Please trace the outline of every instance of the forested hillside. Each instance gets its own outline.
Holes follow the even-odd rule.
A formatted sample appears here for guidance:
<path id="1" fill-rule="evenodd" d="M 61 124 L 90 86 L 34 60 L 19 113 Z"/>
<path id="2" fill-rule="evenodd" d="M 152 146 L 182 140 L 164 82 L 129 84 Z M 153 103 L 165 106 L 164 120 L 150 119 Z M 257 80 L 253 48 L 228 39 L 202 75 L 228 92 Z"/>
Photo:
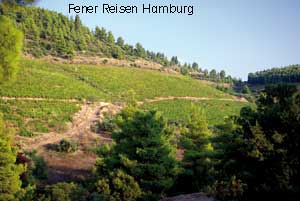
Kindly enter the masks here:
<path id="1" fill-rule="evenodd" d="M 175 67 L 175 70 L 182 74 L 186 75 L 190 74 L 194 79 L 209 80 L 216 82 L 227 82 L 229 83 L 239 81 L 226 74 L 224 70 L 218 72 L 214 69 L 210 70 L 202 68 L 195 62 L 191 64 L 187 63 L 181 63 L 175 55 L 169 59 L 164 53 L 150 51 L 145 49 L 139 42 L 135 46 L 126 43 L 122 37 L 115 38 L 112 32 L 97 26 L 93 31 L 83 25 L 79 16 L 76 16 L 75 19 L 67 17 L 59 13 L 36 7 L 28 6 L 24 7 L 16 6 L 8 6 L 4 4 L 0 4 L 0 14 L 7 16 L 14 20 L 19 28 L 23 31 L 25 40 L 23 50 L 25 54 L 30 54 L 36 57 L 42 57 L 48 55 L 68 59 L 72 59 L 75 55 L 92 56 L 96 56 L 104 58 L 112 58 L 133 61 L 137 59 L 142 59 L 160 64 L 164 67 Z"/>
<path id="2" fill-rule="evenodd" d="M 171 63 L 164 54 L 146 51 L 140 43 L 138 43 L 134 46 L 126 44 L 122 36 L 116 39 L 111 31 L 108 31 L 104 28 L 97 27 L 91 31 L 88 27 L 84 26 L 78 15 L 74 19 L 70 19 L 62 14 L 47 10 L 35 7 L 13 7 L 0 4 L 0 13 L 1 13 L 13 19 L 17 22 L 18 26 L 25 34 L 25 41 L 24 52 L 32 54 L 38 57 L 45 55 L 51 55 L 59 57 L 69 58 L 73 57 L 76 52 L 79 52 L 91 55 L 96 55 L 121 59 L 127 59 L 142 58 L 157 62 L 163 65 L 168 65 Z"/>
<path id="3" fill-rule="evenodd" d="M 280 83 L 295 83 L 300 82 L 300 65 L 291 65 L 286 67 L 280 68 L 274 68 L 267 70 L 251 73 L 248 76 L 248 83 L 253 84 L 261 84 Z"/>

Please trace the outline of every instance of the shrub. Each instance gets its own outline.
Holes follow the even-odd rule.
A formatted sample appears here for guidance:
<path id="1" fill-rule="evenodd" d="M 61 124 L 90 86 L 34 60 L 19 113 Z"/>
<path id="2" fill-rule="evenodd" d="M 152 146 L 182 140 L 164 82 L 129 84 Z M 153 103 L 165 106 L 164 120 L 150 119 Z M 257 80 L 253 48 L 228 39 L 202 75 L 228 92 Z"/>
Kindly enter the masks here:
<path id="1" fill-rule="evenodd" d="M 231 200 L 235 201 L 244 200 L 243 195 L 244 192 L 247 187 L 247 185 L 243 183 L 234 176 L 228 181 L 217 181 L 213 186 L 215 198 L 218 201 L 224 201 Z"/>
<path id="2" fill-rule="evenodd" d="M 45 191 L 45 199 L 43 200 L 60 201 L 72 201 L 74 200 L 79 201 L 83 201 L 87 200 L 88 193 L 86 190 L 79 186 L 73 183 L 69 183 L 61 182 L 62 183 L 53 184 L 55 185 L 46 186 Z"/>
<path id="3" fill-rule="evenodd" d="M 33 133 L 27 130 L 26 128 L 22 127 L 21 126 L 19 134 L 20 136 L 31 137 L 33 136 Z"/>
<path id="4" fill-rule="evenodd" d="M 104 119 L 96 125 L 97 132 L 102 131 L 104 131 L 113 132 L 117 127 L 115 120 L 115 116 L 113 114 L 109 113 L 105 113 L 104 115 Z"/>
<path id="5" fill-rule="evenodd" d="M 105 59 L 102 61 L 102 65 L 103 63 L 104 65 L 108 63 L 108 61 L 109 60 Z"/>
<path id="6" fill-rule="evenodd" d="M 78 147 L 77 148 L 77 143 L 75 143 L 75 142 L 64 139 L 62 139 L 57 146 L 57 150 L 60 152 L 64 152 L 69 153 L 74 152 L 76 151 Z"/>
<path id="7" fill-rule="evenodd" d="M 12 136 L 11 130 L 9 130 L 2 120 L 2 115 L 0 112 L 0 200 L 3 201 L 17 200 L 15 196 L 21 189 L 21 182 L 19 176 L 23 171 L 23 169 L 22 165 L 18 165 L 14 162 L 16 162 L 17 153 L 15 147 L 12 146 L 12 140 L 13 134 Z"/>
<path id="8" fill-rule="evenodd" d="M 35 179 L 39 180 L 43 180 L 48 178 L 48 169 L 47 164 L 43 157 L 39 156 L 38 156 L 36 151 L 31 151 L 33 152 L 27 152 L 26 155 L 32 160 L 32 164 L 30 168 L 29 166 L 29 172 L 30 170 L 32 175 Z"/>
<path id="9" fill-rule="evenodd" d="M 95 96 L 89 96 L 85 99 L 89 102 L 93 102 L 92 103 L 97 101 L 99 99 Z"/>
<path id="10" fill-rule="evenodd" d="M 97 190 L 104 198 L 104 200 L 113 201 L 124 201 L 122 200 L 130 201 L 134 201 L 141 196 L 142 193 L 140 188 L 138 184 L 134 179 L 132 176 L 128 175 L 122 171 L 121 170 L 117 170 L 117 171 L 111 173 L 108 178 L 103 178 L 97 181 L 96 186 Z"/>

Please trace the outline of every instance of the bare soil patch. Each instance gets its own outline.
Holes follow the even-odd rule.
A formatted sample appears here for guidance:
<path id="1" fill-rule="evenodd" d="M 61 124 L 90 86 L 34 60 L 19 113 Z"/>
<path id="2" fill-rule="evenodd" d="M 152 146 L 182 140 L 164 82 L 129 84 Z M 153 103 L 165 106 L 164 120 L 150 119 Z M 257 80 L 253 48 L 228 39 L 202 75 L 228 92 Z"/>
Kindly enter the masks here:
<path id="1" fill-rule="evenodd" d="M 101 102 L 99 103 L 82 105 L 81 110 L 74 115 L 72 123 L 70 123 L 68 131 L 64 133 L 49 133 L 41 134 L 32 138 L 17 136 L 16 135 L 15 142 L 20 146 L 21 150 L 37 150 L 38 154 L 46 160 L 49 170 L 49 177 L 46 183 L 56 183 L 62 181 L 68 181 L 81 180 L 88 177 L 91 173 L 91 171 L 95 164 L 96 160 L 96 155 L 90 152 L 88 149 L 106 143 L 110 143 L 111 141 L 110 137 L 105 137 L 100 134 L 93 133 L 90 128 L 93 123 L 98 120 L 103 118 L 104 113 L 119 110 L 119 107 L 109 103 Z M 66 139 L 74 141 L 78 143 L 78 151 L 71 153 L 65 153 L 57 152 L 54 148 L 62 139 Z"/>
<path id="2" fill-rule="evenodd" d="M 160 201 L 213 201 L 213 198 L 211 197 L 209 197 L 202 193 L 195 193 L 193 194 L 181 195 L 173 197 L 167 198 L 166 198 Z"/>
<path id="3" fill-rule="evenodd" d="M 73 116 L 73 121 L 69 124 L 67 132 L 61 133 L 57 133 L 53 132 L 49 133 L 43 133 L 31 138 L 19 136 L 16 136 L 15 141 L 18 146 L 23 150 L 37 150 L 38 154 L 44 157 L 49 167 L 49 178 L 47 183 L 55 183 L 61 181 L 81 180 L 89 176 L 93 167 L 94 167 L 96 160 L 96 155 L 90 152 L 89 148 L 98 146 L 102 144 L 111 142 L 111 138 L 107 133 L 99 134 L 92 132 L 90 128 L 95 122 L 104 118 L 104 114 L 108 112 L 115 113 L 121 110 L 122 105 L 116 105 L 105 102 L 100 102 L 91 104 L 85 103 L 81 106 L 81 110 Z M 137 104 L 143 104 L 149 102 L 154 102 L 166 100 L 173 100 L 177 99 L 197 101 L 208 100 L 218 100 L 231 101 L 246 102 L 246 100 L 237 98 L 227 99 L 218 99 L 203 97 L 177 97 L 170 96 L 166 97 L 157 97 L 153 99 L 147 99 Z M 74 153 L 61 153 L 52 148 L 63 139 L 71 140 L 78 143 L 79 150 Z M 58 101 L 55 99 L 34 98 L 28 97 L 1 97 L 2 99 L 11 100 L 9 99 L 18 100 L 30 100 L 39 101 L 49 100 Z M 184 150 L 177 150 L 177 159 L 181 160 L 183 156 Z M 78 100 L 68 99 L 57 99 L 59 100 L 72 102 Z M 188 199 L 194 199 L 193 196 Z"/>
<path id="4" fill-rule="evenodd" d="M 147 103 L 158 102 L 168 100 L 183 100 L 200 101 L 217 100 L 224 101 L 241 102 L 248 102 L 245 98 L 239 97 L 234 97 L 234 96 L 231 98 L 218 98 L 200 97 L 187 97 L 189 96 L 181 97 L 172 96 L 168 96 L 166 97 L 158 97 L 151 99 L 146 99 L 143 101 L 137 103 L 140 105 Z"/>

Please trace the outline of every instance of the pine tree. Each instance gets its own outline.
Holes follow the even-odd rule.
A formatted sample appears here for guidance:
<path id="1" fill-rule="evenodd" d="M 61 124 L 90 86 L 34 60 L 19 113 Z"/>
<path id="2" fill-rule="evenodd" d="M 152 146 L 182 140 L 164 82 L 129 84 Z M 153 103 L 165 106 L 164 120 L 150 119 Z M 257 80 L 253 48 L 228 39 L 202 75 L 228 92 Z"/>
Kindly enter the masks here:
<path id="1" fill-rule="evenodd" d="M 0 114 L 0 201 L 9 201 L 18 200 L 16 196 L 16 195 L 21 189 L 21 182 L 19 176 L 23 170 L 22 166 L 16 165 L 15 162 L 16 162 L 17 150 L 13 147 L 12 146 L 12 136 L 13 138 L 12 132 L 8 129 L 6 127 L 2 119 L 2 114 Z"/>
<path id="2" fill-rule="evenodd" d="M 18 68 L 18 62 L 22 49 L 23 34 L 19 31 L 11 21 L 8 17 L 0 16 L 0 71 L 0 82 L 3 82 L 8 81 L 15 78 Z"/>
<path id="3" fill-rule="evenodd" d="M 226 77 L 226 72 L 223 70 L 221 70 L 220 75 L 221 80 L 224 80 Z"/>
<path id="4" fill-rule="evenodd" d="M 198 71 L 199 70 L 199 66 L 198 63 L 194 62 L 192 65 L 193 70 Z"/>
<path id="5" fill-rule="evenodd" d="M 198 108 L 194 105 L 192 105 L 192 109 L 187 126 L 187 131 L 183 135 L 181 141 L 183 147 L 185 151 L 183 161 L 182 160 L 184 172 L 181 176 L 182 181 L 184 185 L 183 190 L 189 192 L 197 192 L 201 190 L 208 185 L 213 181 L 212 177 L 213 165 L 211 160 L 209 156 L 213 150 L 213 148 L 210 142 L 210 138 L 212 134 L 208 127 L 207 121 L 203 112 L 200 108 Z M 189 183 L 191 185 L 185 185 Z"/>
<path id="6" fill-rule="evenodd" d="M 210 71 L 209 74 L 209 78 L 215 81 L 217 78 L 217 73 L 215 69 L 214 69 Z"/>
<path id="7" fill-rule="evenodd" d="M 121 47 L 123 47 L 125 43 L 124 39 L 122 37 L 118 37 L 116 44 Z"/>
<path id="8" fill-rule="evenodd" d="M 78 32 L 76 33 L 81 32 L 82 23 L 81 22 L 79 15 L 77 15 L 76 14 L 74 23 L 75 27 L 75 31 Z"/>
<path id="9" fill-rule="evenodd" d="M 136 56 L 144 58 L 146 56 L 146 52 L 143 46 L 139 43 L 137 43 L 135 48 Z"/>
<path id="10" fill-rule="evenodd" d="M 138 183 L 143 193 L 143 200 L 159 200 L 161 197 L 173 184 L 177 169 L 177 163 L 174 156 L 175 152 L 174 148 L 171 144 L 173 133 L 167 129 L 166 122 L 160 113 L 153 111 L 145 112 L 132 107 L 128 107 L 118 116 L 117 120 L 118 130 L 113 133 L 112 137 L 115 143 L 109 154 L 103 154 L 101 159 L 99 159 L 97 169 L 100 178 L 109 174 L 114 168 L 119 168 L 127 174 L 133 177 Z"/>
<path id="11" fill-rule="evenodd" d="M 107 41 L 107 34 L 106 29 L 102 27 L 101 29 L 97 26 L 95 29 L 95 37 L 103 42 Z"/>
<path id="12" fill-rule="evenodd" d="M 114 44 L 115 43 L 115 39 L 113 34 L 110 30 L 108 33 L 107 40 L 107 42 L 110 44 Z"/>

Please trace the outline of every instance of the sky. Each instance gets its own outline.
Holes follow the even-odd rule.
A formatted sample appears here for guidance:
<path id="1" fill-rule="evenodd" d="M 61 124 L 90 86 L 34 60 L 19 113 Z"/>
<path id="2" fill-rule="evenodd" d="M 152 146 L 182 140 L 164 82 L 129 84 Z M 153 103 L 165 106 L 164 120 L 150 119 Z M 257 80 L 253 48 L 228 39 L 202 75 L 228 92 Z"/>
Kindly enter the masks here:
<path id="1" fill-rule="evenodd" d="M 59 12 L 69 16 L 68 9 L 68 4 L 83 5 L 97 5 L 102 6 L 103 3 L 123 5 L 136 5 L 140 7 L 142 3 L 154 5 L 189 5 L 194 6 L 194 15 L 180 14 L 105 14 L 101 13 L 95 14 L 80 14 L 83 24 L 92 29 L 96 26 L 103 27 L 113 32 L 116 38 L 121 35 L 126 42 L 133 45 L 139 42 L 147 49 L 152 51 L 165 53 L 169 57 L 177 55 L 181 62 L 198 62 L 201 68 L 222 70 L 223 68 L 228 74 L 246 80 L 248 73 L 273 67 L 279 67 L 294 64 L 300 64 L 300 0 L 179 0 L 60 0 L 40 0 L 37 6 L 45 8 Z"/>

